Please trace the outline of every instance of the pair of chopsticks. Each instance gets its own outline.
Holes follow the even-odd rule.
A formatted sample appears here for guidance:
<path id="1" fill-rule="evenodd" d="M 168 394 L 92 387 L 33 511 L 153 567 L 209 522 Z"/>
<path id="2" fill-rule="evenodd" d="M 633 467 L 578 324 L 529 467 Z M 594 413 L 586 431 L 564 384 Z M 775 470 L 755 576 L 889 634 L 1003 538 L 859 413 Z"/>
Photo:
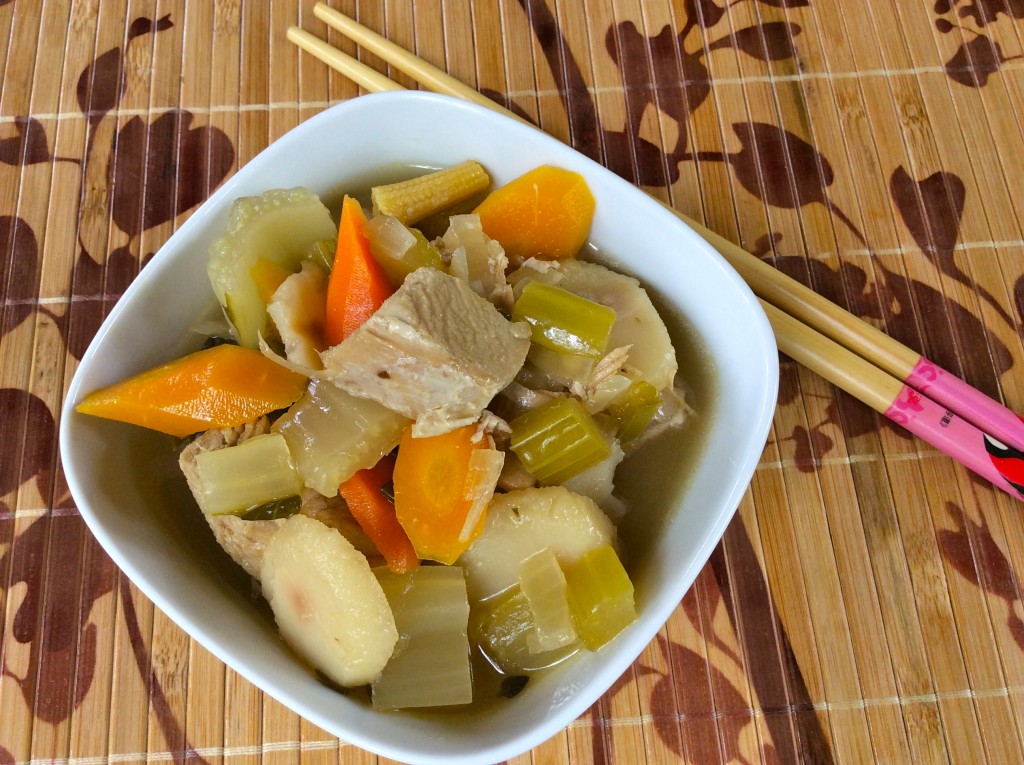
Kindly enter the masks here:
<path id="1" fill-rule="evenodd" d="M 1024 423 L 1016 414 L 884 333 L 678 211 L 668 208 L 712 245 L 742 277 L 758 297 L 771 324 L 779 350 L 995 484 L 1017 499 L 1024 499 Z M 467 100 L 536 127 L 446 73 L 347 16 L 319 2 L 313 15 L 346 37 L 376 55 L 429 90 Z M 292 26 L 286 33 L 290 41 L 371 92 L 405 89 L 401 85 L 304 30 Z"/>

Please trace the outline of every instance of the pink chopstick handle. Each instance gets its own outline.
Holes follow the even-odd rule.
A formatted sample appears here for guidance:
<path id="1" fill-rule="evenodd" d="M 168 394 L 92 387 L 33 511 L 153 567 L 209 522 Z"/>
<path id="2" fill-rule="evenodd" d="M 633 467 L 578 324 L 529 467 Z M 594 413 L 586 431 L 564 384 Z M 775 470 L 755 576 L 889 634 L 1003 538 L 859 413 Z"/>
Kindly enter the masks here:
<path id="1" fill-rule="evenodd" d="M 922 394 L 918 389 L 905 385 L 885 413 L 887 417 L 940 450 L 1017 499 L 1024 500 L 1024 453 L 995 441 L 974 425 Z"/>
<path id="2" fill-rule="evenodd" d="M 1024 421 L 1012 411 L 922 356 L 911 373 L 904 382 L 944 406 L 955 411 L 983 431 L 1004 444 L 1019 450 L 1024 449 Z"/>

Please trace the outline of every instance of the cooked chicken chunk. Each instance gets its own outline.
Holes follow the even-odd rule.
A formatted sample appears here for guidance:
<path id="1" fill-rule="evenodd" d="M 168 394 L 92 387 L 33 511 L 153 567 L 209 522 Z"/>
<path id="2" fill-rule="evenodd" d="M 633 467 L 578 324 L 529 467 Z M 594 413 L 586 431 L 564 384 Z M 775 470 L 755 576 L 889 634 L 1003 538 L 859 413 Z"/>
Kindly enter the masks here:
<path id="1" fill-rule="evenodd" d="M 451 215 L 449 227 L 441 240 L 449 265 L 449 273 L 468 282 L 474 291 L 500 308 L 511 311 L 514 303 L 512 290 L 507 282 L 505 273 L 508 266 L 508 260 L 501 245 L 483 232 L 479 215 Z"/>
<path id="2" fill-rule="evenodd" d="M 321 355 L 332 382 L 351 394 L 373 400 L 414 420 L 413 432 L 416 437 L 435 435 L 475 422 L 494 395 L 510 382 L 523 363 L 530 345 L 530 328 L 524 323 L 510 323 L 494 306 L 472 291 L 467 282 L 431 268 L 422 268 L 407 277 L 401 288 L 389 298 L 366 323 L 340 344 Z"/>
<path id="3" fill-rule="evenodd" d="M 288 361 L 310 369 L 319 369 L 321 365 L 318 353 L 325 348 L 323 332 L 328 275 L 319 267 L 309 261 L 304 261 L 300 271 L 287 277 L 275 292 L 267 306 L 267 311 L 273 322 L 284 345 L 285 354 Z"/>

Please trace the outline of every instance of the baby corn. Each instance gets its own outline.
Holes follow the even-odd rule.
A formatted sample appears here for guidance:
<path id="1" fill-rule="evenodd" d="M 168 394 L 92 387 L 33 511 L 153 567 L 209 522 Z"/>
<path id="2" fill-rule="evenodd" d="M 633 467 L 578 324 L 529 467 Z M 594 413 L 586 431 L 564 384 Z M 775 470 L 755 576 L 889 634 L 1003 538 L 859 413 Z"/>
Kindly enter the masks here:
<path id="1" fill-rule="evenodd" d="M 479 162 L 469 160 L 458 165 L 405 181 L 387 185 L 374 187 L 371 191 L 371 198 L 375 215 L 392 215 L 406 225 L 411 225 L 433 214 L 449 208 L 488 188 L 490 181 L 489 175 Z"/>

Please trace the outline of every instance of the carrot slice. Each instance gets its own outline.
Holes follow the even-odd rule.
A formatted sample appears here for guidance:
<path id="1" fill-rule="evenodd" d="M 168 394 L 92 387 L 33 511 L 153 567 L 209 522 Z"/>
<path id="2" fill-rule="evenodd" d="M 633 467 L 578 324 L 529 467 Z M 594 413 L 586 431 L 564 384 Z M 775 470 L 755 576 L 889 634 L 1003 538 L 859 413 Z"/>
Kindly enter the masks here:
<path id="1" fill-rule="evenodd" d="M 373 468 L 360 470 L 339 486 L 339 491 L 355 519 L 374 543 L 393 573 L 403 574 L 419 566 L 419 559 L 408 536 L 396 517 L 395 507 L 382 492 L 382 488 L 391 482 L 395 461 L 390 455 L 385 455 Z"/>
<path id="2" fill-rule="evenodd" d="M 325 321 L 325 338 L 330 346 L 337 345 L 368 319 L 393 292 L 389 279 L 372 255 L 369 242 L 364 232 L 366 218 L 358 201 L 346 195 L 343 202 L 338 235 L 338 244 L 328 286 Z"/>
<path id="3" fill-rule="evenodd" d="M 394 474 L 395 506 L 398 519 L 407 533 L 419 557 L 451 565 L 483 530 L 485 515 L 481 512 L 472 529 L 464 530 L 470 512 L 479 499 L 471 473 L 474 452 L 491 448 L 486 439 L 472 440 L 476 432 L 476 425 L 469 425 L 438 436 L 413 438 L 411 428 L 407 428 L 399 447 Z"/>
<path id="4" fill-rule="evenodd" d="M 595 209 L 595 200 L 582 176 L 572 171 L 550 166 L 541 166 L 493 191 L 474 211 L 479 215 L 484 232 L 501 244 L 511 261 L 520 262 L 528 258 L 557 259 L 573 257 L 582 247 L 589 233 Z"/>
<path id="5" fill-rule="evenodd" d="M 181 437 L 212 428 L 235 427 L 265 414 L 291 405 L 301 396 L 308 380 L 267 358 L 257 350 L 231 345 L 221 345 L 190 354 L 90 394 L 76 406 L 78 412 L 138 425 L 172 435 Z"/>

